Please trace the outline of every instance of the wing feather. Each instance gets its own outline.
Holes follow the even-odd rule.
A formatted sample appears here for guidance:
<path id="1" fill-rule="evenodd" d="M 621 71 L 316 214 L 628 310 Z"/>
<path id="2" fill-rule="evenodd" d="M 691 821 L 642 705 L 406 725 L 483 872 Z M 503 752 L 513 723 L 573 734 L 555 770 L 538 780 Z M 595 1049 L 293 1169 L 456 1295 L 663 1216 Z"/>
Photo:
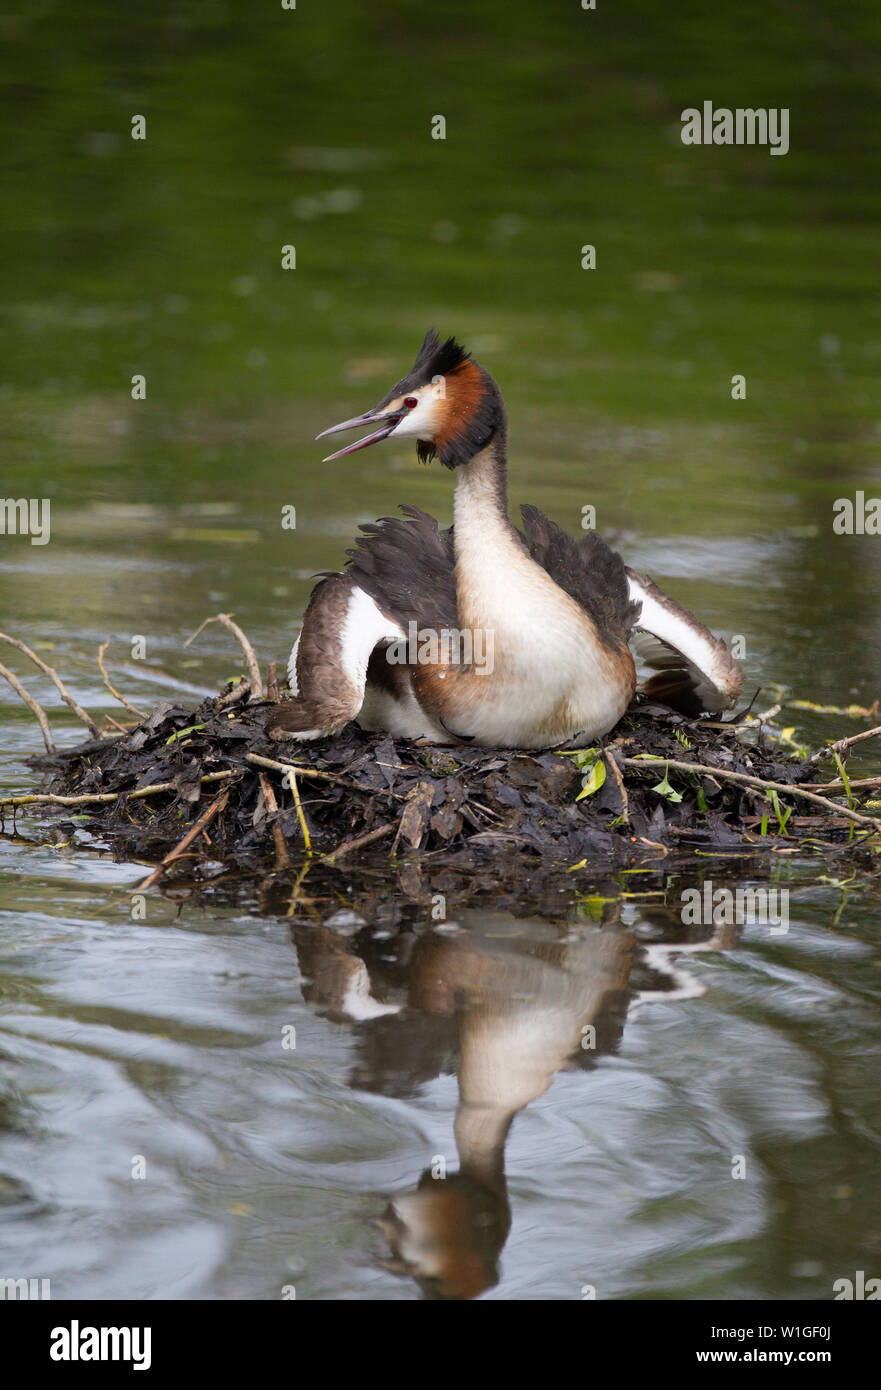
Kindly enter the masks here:
<path id="1" fill-rule="evenodd" d="M 451 527 L 440 531 L 436 519 L 415 506 L 401 505 L 407 519 L 392 517 L 361 526 L 356 548 L 346 551 L 349 558 L 347 573 L 355 583 L 375 600 L 383 610 L 406 630 L 413 620 L 419 629 L 454 629 L 458 626 L 454 552 Z"/>
<path id="2" fill-rule="evenodd" d="M 717 713 L 734 705 L 742 689 L 743 671 L 723 641 L 715 636 L 689 612 L 676 603 L 651 580 L 627 569 L 630 598 L 642 607 L 630 640 L 631 647 L 646 665 L 657 672 L 642 687 L 653 697 L 689 715 L 705 712 Z"/>
<path id="3" fill-rule="evenodd" d="M 526 545 L 533 560 L 541 566 L 557 584 L 589 614 L 601 639 L 614 648 L 627 641 L 632 626 L 638 615 L 638 606 L 632 602 L 625 568 L 620 555 L 609 547 L 596 532 L 588 532 L 577 542 L 535 507 L 526 504 L 522 509 Z"/>

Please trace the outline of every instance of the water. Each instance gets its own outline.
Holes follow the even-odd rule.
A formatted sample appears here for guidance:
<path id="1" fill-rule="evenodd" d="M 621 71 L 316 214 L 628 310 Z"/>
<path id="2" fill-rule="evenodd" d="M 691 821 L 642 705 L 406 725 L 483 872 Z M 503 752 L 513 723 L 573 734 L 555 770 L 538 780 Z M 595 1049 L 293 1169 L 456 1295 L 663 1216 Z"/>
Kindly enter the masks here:
<path id="1" fill-rule="evenodd" d="M 254 15 L 187 3 L 130 13 L 122 27 L 98 4 L 8 15 L 15 138 L 4 145 L 2 494 L 52 499 L 52 543 L 0 536 L 0 625 L 32 642 L 92 712 L 121 713 L 102 686 L 93 655 L 107 638 L 113 681 L 142 709 L 164 692 L 146 665 L 201 690 L 238 671 L 237 649 L 217 626 L 181 646 L 207 614 L 233 609 L 263 660 L 284 658 L 316 571 L 338 564 L 356 526 L 408 500 L 449 518 L 450 477 L 389 446 L 323 467 L 314 434 L 377 400 L 408 366 L 428 324 L 459 334 L 500 379 L 511 415 L 511 505 L 531 500 L 575 533 L 586 505 L 625 553 L 719 631 L 744 638 L 748 684 L 822 703 L 870 705 L 878 691 L 879 538 L 832 535 L 832 502 L 859 489 L 878 496 L 878 22 L 855 5 L 829 19 L 807 7 L 665 14 L 646 3 L 606 14 L 505 5 L 503 20 L 448 5 L 446 33 L 407 6 Z M 253 887 L 179 903 L 151 896 L 145 920 L 132 920 L 126 893 L 144 874 L 86 837 L 24 817 L 0 839 L 3 1275 L 51 1276 L 54 1296 L 208 1297 L 413 1298 L 425 1292 L 500 1299 L 607 1297 L 829 1297 L 834 1279 L 881 1272 L 878 1196 L 880 910 L 876 875 L 797 852 L 679 867 L 629 879 L 576 876 L 558 904 L 486 901 L 445 932 L 397 880 L 363 925 L 296 925 Z M 789 932 L 683 930 L 678 895 L 688 882 L 765 883 L 791 890 Z M 678 143 L 678 111 L 709 96 L 719 105 L 789 105 L 793 150 L 686 149 Z M 31 716 L 0 691 L 0 790 L 32 785 L 23 758 L 41 747 Z M 60 743 L 75 743 L 81 728 L 8 647 L 2 656 L 50 706 Z M 319 920 L 360 901 L 368 883 L 340 867 L 336 901 L 316 905 Z M 844 721 L 791 710 L 798 740 L 837 736 Z M 131 114 L 147 114 L 147 140 L 129 139 Z M 433 114 L 447 115 L 447 141 L 430 140 Z M 580 270 L 583 244 L 597 245 L 597 271 Z M 133 374 L 147 376 L 147 400 L 130 399 Z M 730 399 L 733 374 L 747 376 L 747 400 Z M 296 245 L 297 270 L 280 270 L 284 244 Z M 877 774 L 880 759 L 867 752 L 851 766 Z M 147 639 L 147 663 L 131 660 L 134 637 Z M 296 506 L 296 531 L 281 529 L 283 506 Z M 447 1184 L 417 1185 L 439 1163 Z"/>

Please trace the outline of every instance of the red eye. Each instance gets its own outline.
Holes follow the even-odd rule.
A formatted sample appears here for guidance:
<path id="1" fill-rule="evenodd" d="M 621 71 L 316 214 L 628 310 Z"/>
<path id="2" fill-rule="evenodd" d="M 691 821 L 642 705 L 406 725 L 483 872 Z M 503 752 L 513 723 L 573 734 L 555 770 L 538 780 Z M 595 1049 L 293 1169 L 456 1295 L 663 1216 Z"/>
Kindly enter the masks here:
<path id="1" fill-rule="evenodd" d="M 407 396 L 403 402 L 404 406 L 408 409 L 412 409 L 416 407 L 418 403 L 418 398 L 414 396 Z"/>

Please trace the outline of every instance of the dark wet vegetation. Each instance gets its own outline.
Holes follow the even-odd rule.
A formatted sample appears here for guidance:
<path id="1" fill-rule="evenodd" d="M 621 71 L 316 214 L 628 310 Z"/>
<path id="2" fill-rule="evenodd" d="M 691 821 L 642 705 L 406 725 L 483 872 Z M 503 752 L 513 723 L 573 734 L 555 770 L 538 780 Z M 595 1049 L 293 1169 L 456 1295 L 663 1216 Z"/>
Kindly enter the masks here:
<path id="1" fill-rule="evenodd" d="M 118 858 L 163 859 L 187 836 L 186 859 L 177 861 L 192 882 L 204 860 L 212 879 L 221 865 L 262 872 L 272 862 L 280 870 L 316 857 L 322 861 L 375 853 L 381 842 L 385 857 L 429 855 L 437 863 L 491 874 L 494 862 L 520 860 L 525 875 L 536 855 L 561 872 L 633 863 L 649 849 L 779 847 L 781 836 L 816 852 L 866 849 L 870 862 L 881 822 L 868 813 L 849 818 L 854 797 L 840 804 L 799 799 L 799 787 L 817 785 L 817 764 L 781 751 L 780 743 L 767 740 L 763 724 L 745 725 L 746 711 L 726 722 L 688 718 L 640 698 L 601 746 L 541 752 L 438 746 L 367 733 L 352 725 L 329 738 L 298 745 L 273 743 L 263 731 L 271 702 L 251 700 L 243 680 L 193 709 L 165 701 L 129 731 L 34 760 L 48 772 L 43 793 L 61 828 L 79 825 L 111 842 Z"/>

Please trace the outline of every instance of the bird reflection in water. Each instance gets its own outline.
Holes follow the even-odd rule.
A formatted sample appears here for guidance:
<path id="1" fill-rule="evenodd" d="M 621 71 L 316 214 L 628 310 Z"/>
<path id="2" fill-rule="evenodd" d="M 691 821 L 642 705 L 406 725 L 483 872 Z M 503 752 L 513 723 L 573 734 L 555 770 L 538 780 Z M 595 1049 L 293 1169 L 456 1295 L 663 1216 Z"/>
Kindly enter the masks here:
<path id="1" fill-rule="evenodd" d="M 358 1060 L 351 1084 L 383 1094 L 409 1098 L 431 1077 L 456 1069 L 459 1097 L 453 1126 L 460 1167 L 450 1174 L 443 1163 L 422 1173 L 414 1190 L 394 1196 L 377 1224 L 390 1250 L 382 1264 L 390 1271 L 413 1278 L 428 1298 L 472 1300 L 499 1281 L 499 1258 L 512 1225 L 504 1163 L 506 1138 L 517 1114 L 545 1092 L 560 1069 L 592 1069 L 598 1056 L 616 1050 L 630 1008 L 643 997 L 701 992 L 694 979 L 665 960 L 683 950 L 727 949 L 736 944 L 737 929 L 686 929 L 670 913 L 642 911 L 623 923 L 620 901 L 605 909 L 602 923 L 557 925 L 508 913 L 467 910 L 453 924 L 378 940 L 366 929 L 346 938 L 325 925 L 293 927 L 307 1001 L 332 1020 L 357 1020 Z"/>

